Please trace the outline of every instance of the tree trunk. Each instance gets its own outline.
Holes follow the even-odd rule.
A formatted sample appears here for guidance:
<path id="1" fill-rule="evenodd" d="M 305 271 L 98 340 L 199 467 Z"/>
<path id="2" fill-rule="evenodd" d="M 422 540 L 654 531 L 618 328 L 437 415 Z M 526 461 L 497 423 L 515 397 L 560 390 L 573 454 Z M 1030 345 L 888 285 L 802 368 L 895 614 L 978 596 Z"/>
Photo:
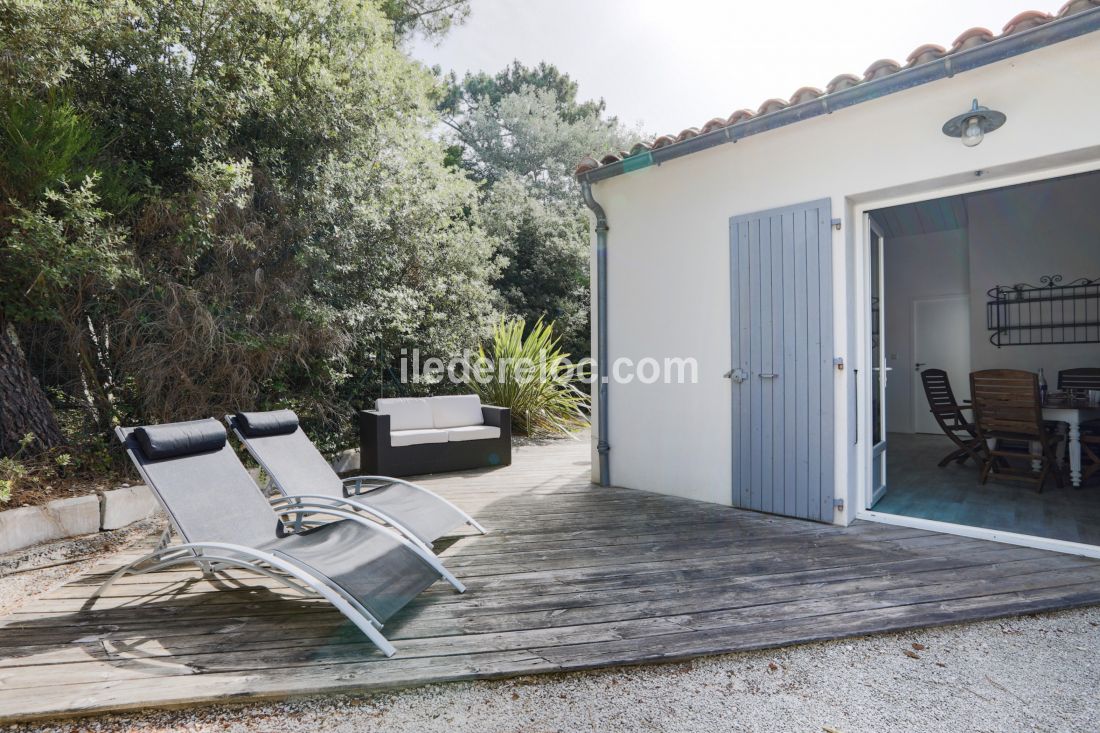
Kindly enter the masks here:
<path id="1" fill-rule="evenodd" d="M 26 449 L 32 453 L 60 445 L 63 440 L 51 406 L 45 393 L 31 373 L 25 357 L 15 340 L 8 323 L 0 317 L 0 456 L 13 456 L 19 449 L 20 442 L 27 433 L 33 433 L 38 439 Z"/>

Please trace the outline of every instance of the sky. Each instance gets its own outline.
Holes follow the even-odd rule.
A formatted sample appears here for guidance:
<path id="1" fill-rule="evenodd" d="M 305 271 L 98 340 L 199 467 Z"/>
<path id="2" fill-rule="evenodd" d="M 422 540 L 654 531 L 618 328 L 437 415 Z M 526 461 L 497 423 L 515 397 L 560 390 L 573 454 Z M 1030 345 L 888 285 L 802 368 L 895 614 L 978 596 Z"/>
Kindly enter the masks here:
<path id="1" fill-rule="evenodd" d="M 411 50 L 414 56 L 426 64 L 456 71 L 499 71 L 516 59 L 530 66 L 545 59 L 578 81 L 581 99 L 603 97 L 610 113 L 650 134 L 674 133 L 745 107 L 754 109 L 771 96 L 786 99 L 803 85 L 821 88 L 841 72 L 859 75 L 876 59 L 893 58 L 903 64 L 910 51 L 927 42 L 948 46 L 965 29 L 982 25 L 997 34 L 1014 15 L 1028 9 L 1056 12 L 1063 0 L 1058 0 L 960 0 L 791 0 L 766 2 L 700 0 L 471 0 L 471 18 L 437 44 L 417 39 Z"/>

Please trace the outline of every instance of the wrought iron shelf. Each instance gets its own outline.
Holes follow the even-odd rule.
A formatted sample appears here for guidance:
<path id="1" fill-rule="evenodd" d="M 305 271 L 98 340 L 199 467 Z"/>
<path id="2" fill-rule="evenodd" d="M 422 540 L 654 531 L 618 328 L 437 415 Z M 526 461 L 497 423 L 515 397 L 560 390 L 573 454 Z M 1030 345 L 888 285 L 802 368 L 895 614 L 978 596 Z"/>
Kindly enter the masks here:
<path id="1" fill-rule="evenodd" d="M 997 286 L 988 290 L 987 313 L 987 328 L 991 332 L 990 342 L 996 346 L 1100 343 L 1100 279 L 1080 278 L 1064 284 L 1062 275 L 1044 275 L 1038 286 L 1022 283 L 1010 286 Z"/>

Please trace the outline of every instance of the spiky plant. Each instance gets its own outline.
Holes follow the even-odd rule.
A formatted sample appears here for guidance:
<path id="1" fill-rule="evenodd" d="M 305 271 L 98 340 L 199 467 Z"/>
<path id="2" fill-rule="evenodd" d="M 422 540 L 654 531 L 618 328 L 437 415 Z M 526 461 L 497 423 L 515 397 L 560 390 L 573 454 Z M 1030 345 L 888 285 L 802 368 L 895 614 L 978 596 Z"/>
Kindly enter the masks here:
<path id="1" fill-rule="evenodd" d="M 526 325 L 523 319 L 503 319 L 494 327 L 488 342 L 480 347 L 469 382 L 483 403 L 510 408 L 513 427 L 517 432 L 535 436 L 561 434 L 568 435 L 588 424 L 589 396 L 574 383 L 575 370 L 560 346 L 560 337 L 555 337 L 552 323 L 546 324 L 540 319 L 525 336 Z"/>

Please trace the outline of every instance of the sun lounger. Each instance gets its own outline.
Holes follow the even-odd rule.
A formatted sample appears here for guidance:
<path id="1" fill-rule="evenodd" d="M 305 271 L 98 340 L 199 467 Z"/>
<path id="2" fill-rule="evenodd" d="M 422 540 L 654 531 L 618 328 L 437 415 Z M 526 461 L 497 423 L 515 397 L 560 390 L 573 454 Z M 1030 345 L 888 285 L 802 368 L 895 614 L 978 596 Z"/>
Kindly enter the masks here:
<path id="1" fill-rule="evenodd" d="M 207 574 L 228 568 L 243 568 L 274 579 L 304 594 L 323 597 L 357 626 L 388 657 L 396 651 L 379 631 L 384 622 L 441 577 L 462 593 L 465 588 L 434 555 L 385 526 L 353 512 L 302 500 L 292 509 L 279 510 L 295 518 L 289 523 L 278 518 L 228 443 L 225 428 L 214 419 L 187 422 L 137 428 L 118 428 L 116 432 L 136 467 L 163 506 L 183 544 L 162 547 L 116 572 L 96 593 L 97 598 L 119 578 L 182 565 L 197 565 Z M 306 520 L 320 514 L 325 521 L 316 525 Z"/>
<path id="2" fill-rule="evenodd" d="M 486 530 L 465 512 L 437 494 L 408 481 L 387 476 L 358 476 L 341 479 L 298 425 L 298 417 L 290 409 L 266 412 L 237 413 L 225 419 L 247 450 L 268 475 L 281 496 L 271 501 L 276 510 L 295 505 L 296 499 L 301 498 L 318 503 L 327 502 L 346 511 L 362 512 L 388 524 L 427 548 L 437 539 L 467 523 L 483 534 Z"/>

